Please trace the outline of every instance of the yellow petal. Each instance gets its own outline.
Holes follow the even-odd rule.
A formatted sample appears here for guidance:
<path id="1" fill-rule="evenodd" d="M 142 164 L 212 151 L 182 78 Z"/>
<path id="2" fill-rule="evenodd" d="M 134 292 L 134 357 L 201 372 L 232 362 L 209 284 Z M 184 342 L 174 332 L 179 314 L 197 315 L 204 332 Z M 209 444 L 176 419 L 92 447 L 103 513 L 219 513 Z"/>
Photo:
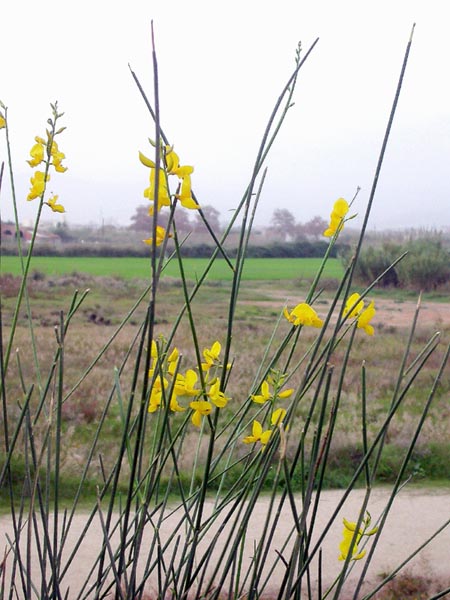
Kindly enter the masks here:
<path id="1" fill-rule="evenodd" d="M 374 300 L 369 305 L 361 314 L 358 319 L 357 326 L 358 328 L 362 328 L 368 335 L 374 335 L 374 329 L 370 322 L 375 315 L 376 311 L 374 307 Z"/>
<path id="2" fill-rule="evenodd" d="M 262 445 L 266 445 L 268 442 L 272 433 L 271 430 L 265 430 L 261 435 L 260 441 Z"/>
<path id="3" fill-rule="evenodd" d="M 186 409 L 179 404 L 177 400 L 177 396 L 174 394 L 173 393 L 170 402 L 170 409 L 174 412 L 182 412 L 186 410 Z"/>
<path id="4" fill-rule="evenodd" d="M 340 218 L 344 218 L 347 213 L 349 209 L 349 207 L 348 203 L 345 199 L 341 198 L 339 198 L 335 203 L 333 209 L 333 213 Z"/>
<path id="5" fill-rule="evenodd" d="M 262 426 L 260 422 L 256 420 L 253 421 L 252 432 L 253 436 L 257 439 L 259 439 L 262 433 Z"/>
<path id="6" fill-rule="evenodd" d="M 192 424 L 198 427 L 202 426 L 201 425 L 202 415 L 199 411 L 195 411 L 192 415 L 191 420 Z"/>
<path id="7" fill-rule="evenodd" d="M 201 400 L 196 400 L 198 401 L 192 401 L 189 406 L 194 410 L 199 412 L 204 415 L 208 415 L 210 414 L 212 410 L 212 406 L 210 402 L 205 401 Z"/>
<path id="8" fill-rule="evenodd" d="M 195 202 L 192 198 L 182 198 L 180 195 L 179 199 L 183 207 L 187 209 L 193 210 L 200 209 L 200 205 Z"/>
<path id="9" fill-rule="evenodd" d="M 282 399 L 290 397 L 293 394 L 294 390 L 295 389 L 287 389 L 282 391 L 277 394 L 277 397 Z"/>
<path id="10" fill-rule="evenodd" d="M 271 419 L 271 424 L 275 426 L 276 424 L 276 426 L 280 425 L 283 421 L 286 415 L 286 410 L 283 408 L 277 408 L 273 413 Z"/>
<path id="11" fill-rule="evenodd" d="M 364 306 L 364 301 L 360 300 L 360 295 L 357 293 L 353 293 L 347 300 L 343 313 L 344 317 L 348 314 L 349 318 L 356 317 L 362 310 Z"/>
<path id="12" fill-rule="evenodd" d="M 171 172 L 181 179 L 185 178 L 187 175 L 191 175 L 195 169 L 191 166 L 185 165 L 187 166 L 180 166 L 175 170 Z"/>
<path id="13" fill-rule="evenodd" d="M 270 399 L 271 397 L 269 385 L 267 381 L 265 380 L 264 380 L 261 386 L 261 392 L 263 396 L 267 399 Z"/>

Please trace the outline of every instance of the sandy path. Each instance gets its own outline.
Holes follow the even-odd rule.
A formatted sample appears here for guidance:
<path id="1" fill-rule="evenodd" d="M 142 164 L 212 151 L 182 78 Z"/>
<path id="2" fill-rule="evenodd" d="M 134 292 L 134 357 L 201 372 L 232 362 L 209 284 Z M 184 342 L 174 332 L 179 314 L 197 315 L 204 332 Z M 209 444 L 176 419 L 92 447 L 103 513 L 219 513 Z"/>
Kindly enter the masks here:
<path id="1" fill-rule="evenodd" d="M 375 302 L 377 310 L 377 318 L 379 322 L 390 323 L 393 325 L 407 327 L 411 326 L 417 307 L 417 302 L 411 301 L 397 302 L 390 299 L 376 299 Z M 420 306 L 418 321 L 418 326 L 439 330 L 450 326 L 450 303 L 423 301 Z"/>
<path id="2" fill-rule="evenodd" d="M 400 301 L 394 298 L 384 297 L 375 297 L 376 318 L 374 320 L 374 326 L 381 324 L 410 329 L 417 307 L 417 300 L 404 300 Z M 444 302 L 421 300 L 418 321 L 418 326 L 434 330 L 441 330 L 450 327 L 450 301 Z M 271 290 L 272 300 L 258 300 L 258 305 L 278 310 L 286 303 L 291 308 L 303 299 L 291 291 L 281 290 Z M 319 303 L 315 307 L 321 317 L 325 314 L 329 300 L 326 300 L 323 308 Z M 267 296 L 267 290 L 263 288 L 255 288 L 255 298 Z M 254 304 L 254 300 L 240 301 L 244 304 Z M 369 295 L 368 300 L 374 299 Z"/>
<path id="3" fill-rule="evenodd" d="M 367 583 L 371 588 L 381 574 L 392 570 L 450 518 L 450 491 L 402 490 L 395 501 L 368 572 Z M 440 580 L 441 584 L 450 585 L 450 527 L 448 527 L 414 558 L 409 567 L 413 572 Z M 324 570 L 327 582 L 333 581 L 343 564 L 337 560 L 339 543 L 341 539 L 342 519 L 344 515 L 350 520 L 356 519 L 363 497 L 363 490 L 354 490 L 346 501 L 334 525 L 322 545 Z M 94 563 L 102 540 L 102 531 L 98 516 L 96 516 L 76 560 L 63 580 L 63 589 L 70 587 L 69 598 L 76 598 L 75 591 L 79 589 Z M 261 500 L 254 511 L 244 554 L 244 567 L 250 563 L 254 541 L 258 536 L 266 514 L 268 504 L 266 500 Z M 316 524 L 317 537 L 342 496 L 342 491 L 327 491 L 322 494 Z M 281 548 L 292 527 L 292 520 L 290 508 L 286 504 L 276 532 L 276 536 L 267 565 L 275 555 L 275 550 Z M 374 522 L 382 512 L 388 497 L 388 489 L 374 489 L 368 508 Z M 77 514 L 68 538 L 68 548 L 73 547 L 86 522 L 87 514 Z M 178 528 L 179 516 L 173 515 L 164 522 L 160 532 L 162 540 Z M 0 535 L 1 547 L 7 546 L 6 534 L 12 535 L 10 519 L 4 515 L 0 520 Z M 364 560 L 355 562 L 346 589 L 351 591 L 363 565 Z M 270 578 L 270 588 L 276 589 L 282 579 L 283 571 L 280 567 Z M 151 536 L 149 531 L 144 540 L 144 547 L 149 547 Z M 213 534 L 212 530 L 208 535 L 210 540 Z"/>

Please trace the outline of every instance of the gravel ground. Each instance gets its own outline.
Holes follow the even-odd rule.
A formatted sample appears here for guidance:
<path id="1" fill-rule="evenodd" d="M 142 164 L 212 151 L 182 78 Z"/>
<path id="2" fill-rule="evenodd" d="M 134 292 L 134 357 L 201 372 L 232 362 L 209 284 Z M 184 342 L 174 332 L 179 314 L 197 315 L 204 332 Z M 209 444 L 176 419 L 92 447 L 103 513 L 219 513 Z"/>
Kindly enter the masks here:
<path id="1" fill-rule="evenodd" d="M 393 505 L 366 577 L 365 589 L 372 589 L 382 574 L 394 570 L 429 537 L 450 520 L 450 490 L 403 489 L 399 494 Z M 442 589 L 442 585 L 450 586 L 450 527 L 446 527 L 431 543 L 420 551 L 408 565 L 409 572 L 439 581 Z M 338 561 L 338 548 L 342 533 L 342 516 L 355 521 L 363 501 L 364 490 L 354 490 L 346 501 L 326 539 L 321 545 L 326 583 L 333 581 L 343 563 Z M 82 545 L 78 556 L 64 578 L 62 587 L 64 591 L 70 587 L 68 598 L 73 598 L 92 567 L 102 541 L 102 531 L 99 518 L 96 516 Z M 253 515 L 244 553 L 244 569 L 249 566 L 254 545 L 266 515 L 268 504 L 264 499 L 259 502 Z M 316 539 L 342 496 L 342 491 L 325 491 L 321 498 L 316 523 Z M 292 525 L 291 509 L 286 503 L 276 531 L 275 540 L 266 564 L 269 566 L 291 531 Z M 377 488 L 372 493 L 368 507 L 374 524 L 383 511 L 389 496 L 389 489 Z M 86 523 L 87 515 L 82 513 L 76 515 L 68 537 L 67 548 L 73 547 Z M 0 546 L 7 547 L 6 533 L 12 538 L 11 521 L 7 515 L 0 518 Z M 365 559 L 353 562 L 354 566 L 346 585 L 346 590 L 350 593 L 358 579 Z M 179 517 L 176 513 L 165 521 L 160 531 L 162 539 L 177 529 Z M 283 573 L 282 569 L 277 569 L 271 576 L 267 591 L 275 591 L 281 580 Z M 313 580 L 317 562 L 312 565 Z M 144 547 L 151 541 L 149 537 L 144 540 Z M 10 556 L 7 560 L 7 573 L 11 561 Z"/>

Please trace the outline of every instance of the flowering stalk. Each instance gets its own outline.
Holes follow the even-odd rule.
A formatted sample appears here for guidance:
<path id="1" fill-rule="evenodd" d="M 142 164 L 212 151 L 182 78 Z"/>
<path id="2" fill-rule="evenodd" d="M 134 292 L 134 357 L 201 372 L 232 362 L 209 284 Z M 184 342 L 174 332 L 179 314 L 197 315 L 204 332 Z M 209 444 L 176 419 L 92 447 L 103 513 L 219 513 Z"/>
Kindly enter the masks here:
<path id="1" fill-rule="evenodd" d="M 404 359 L 388 413 L 375 430 L 367 427 L 365 367 L 362 371 L 362 455 L 357 462 L 342 497 L 324 526 L 317 519 L 330 466 L 333 435 L 341 412 L 354 340 L 376 333 L 374 305 L 363 306 L 368 290 L 350 293 L 351 269 L 347 271 L 327 312 L 317 302 L 318 274 L 305 300 L 280 313 L 272 334 L 264 341 L 263 358 L 248 375 L 252 357 L 231 354 L 233 336 L 238 330 L 236 311 L 248 241 L 253 222 L 252 195 L 263 162 L 288 109 L 301 63 L 297 54 L 295 70 L 272 115 L 239 210 L 243 218 L 237 264 L 230 266 L 234 276 L 227 302 L 228 326 L 208 326 L 208 342 L 202 342 L 203 315 L 193 301 L 217 255 L 224 249 L 217 247 L 205 271 L 193 285 L 187 280 L 175 223 L 175 210 L 200 206 L 190 189 L 192 166 L 182 165 L 160 128 L 156 54 L 153 44 L 156 142 L 155 160 L 140 159 L 149 170 L 150 185 L 146 194 L 153 206 L 154 220 L 148 243 L 152 250 L 150 286 L 137 302 L 147 302 L 145 315 L 114 375 L 114 382 L 103 404 L 73 503 L 60 522 L 64 446 L 62 400 L 70 398 L 110 346 L 113 335 L 74 386 L 63 396 L 66 328 L 61 316 L 57 339 L 58 353 L 49 371 L 50 414 L 40 454 L 34 451 L 40 442 L 38 423 L 43 401 L 40 397 L 36 418 L 30 419 L 28 397 L 9 446 L 1 480 L 8 471 L 15 442 L 25 437 L 26 475 L 33 488 L 26 542 L 37 539 L 40 582 L 35 584 L 31 551 L 23 561 L 18 551 L 13 553 L 13 572 L 20 576 L 25 598 L 36 588 L 46 600 L 75 594 L 79 597 L 144 598 L 149 581 L 160 598 L 259 598 L 267 595 L 277 569 L 283 573 L 276 593 L 280 599 L 298 597 L 305 582 L 311 587 L 311 568 L 326 537 L 339 525 L 336 521 L 343 504 L 363 476 L 367 487 L 357 522 L 345 521 L 339 564 L 337 544 L 331 579 L 340 571 L 330 589 L 337 599 L 355 559 L 369 562 L 383 524 L 382 516 L 378 531 L 370 529 L 366 510 L 388 428 L 417 376 L 436 347 L 437 337 L 432 339 L 411 363 Z M 173 234 L 174 258 L 178 261 L 182 291 L 178 315 L 173 324 L 158 294 L 168 235 Z M 99 518 L 102 535 L 92 568 L 76 591 L 63 589 L 69 569 L 73 568 L 95 521 Z M 93 470 L 99 472 L 97 497 L 74 548 L 68 548 L 68 535 L 81 493 Z M 402 467 L 388 509 L 400 484 L 443 369 L 439 371 Z M 48 170 L 33 178 L 30 201 L 45 191 Z M 331 246 L 342 228 L 342 201 L 331 218 Z M 38 166 L 45 154 L 45 144 L 38 140 L 31 153 L 31 166 Z M 48 158 L 56 171 L 62 168 L 60 152 L 51 144 Z M 170 209 L 169 226 L 163 231 L 157 223 L 158 211 Z M 263 493 L 268 491 L 267 511 L 253 523 Z M 291 528 L 278 544 L 277 529 L 285 519 Z M 48 477 L 38 476 L 44 449 L 47 454 Z M 21 548 L 21 527 L 16 524 L 13 548 Z M 56 499 L 50 503 L 51 486 L 50 469 L 54 472 Z M 370 533 L 371 551 L 356 546 Z M 168 318 L 160 330 L 169 332 L 158 336 L 160 315 Z M 46 202 L 52 210 L 59 210 L 55 196 Z M 317 595 L 322 597 L 323 581 L 320 569 Z M 136 308 L 136 304 L 116 330 L 115 336 Z M 44 535 L 33 525 L 40 518 Z M 74 296 L 69 315 L 79 306 Z M 250 340 L 257 351 L 260 339 Z M 340 343 L 344 357 L 335 352 Z M 227 396 L 234 383 L 233 398 Z M 170 181 L 178 186 L 171 193 Z M 154 250 L 161 248 L 159 261 Z M 150 534 L 144 545 L 144 531 Z"/>
<path id="2" fill-rule="evenodd" d="M 60 162 L 54 163 L 54 159 L 52 155 L 52 149 L 56 135 L 62 132 L 64 128 L 56 130 L 56 126 L 58 119 L 62 117 L 63 113 L 58 112 L 57 101 L 55 104 L 51 104 L 52 112 L 52 118 L 48 119 L 48 123 L 50 126 L 50 131 L 48 131 L 47 148 L 47 157 L 45 161 L 45 168 L 42 179 L 43 183 L 43 187 L 38 195 L 39 202 L 33 230 L 25 262 L 23 258 L 20 241 L 20 235 L 17 235 L 19 256 L 22 264 L 22 273 L 21 284 L 17 295 L 17 299 L 14 313 L 12 319 L 10 336 L 6 349 L 4 357 L 4 368 L 6 373 L 8 367 L 14 339 L 19 313 L 24 295 L 26 292 L 26 286 L 32 257 L 36 238 L 40 222 L 46 188 L 45 184 L 48 179 L 50 165 L 54 164 L 55 168 L 60 167 Z M 8 134 L 8 128 L 6 125 L 7 139 L 7 144 L 11 183 L 13 194 L 13 202 L 16 226 L 16 232 L 18 232 L 18 225 L 19 221 L 17 207 L 9 139 Z M 41 163 L 44 159 L 43 154 L 39 161 Z"/>

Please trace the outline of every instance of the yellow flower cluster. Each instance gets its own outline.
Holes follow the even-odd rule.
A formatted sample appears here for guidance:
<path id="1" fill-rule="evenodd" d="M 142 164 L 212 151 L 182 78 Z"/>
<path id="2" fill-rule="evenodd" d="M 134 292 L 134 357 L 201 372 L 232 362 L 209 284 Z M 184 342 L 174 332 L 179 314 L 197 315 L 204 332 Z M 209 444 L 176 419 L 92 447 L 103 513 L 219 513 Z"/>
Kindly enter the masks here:
<path id="1" fill-rule="evenodd" d="M 357 327 L 364 330 L 369 335 L 374 335 L 374 329 L 370 322 L 372 320 L 376 313 L 374 305 L 374 301 L 371 301 L 369 305 L 364 310 L 364 301 L 360 299 L 360 295 L 357 293 L 353 293 L 347 300 L 344 308 L 343 315 L 349 318 L 357 318 Z"/>
<path id="2" fill-rule="evenodd" d="M 188 165 L 180 165 L 179 156 L 174 152 L 173 147 L 167 145 L 162 148 L 162 163 L 158 173 L 158 184 L 156 187 L 156 165 L 152 160 L 146 157 L 143 153 L 139 152 L 139 158 L 141 163 L 150 169 L 149 181 L 150 185 L 144 191 L 144 197 L 148 198 L 151 203 L 148 214 L 152 217 L 155 205 L 158 212 L 162 207 L 171 207 L 171 196 L 169 186 L 169 176 L 173 175 L 177 177 L 179 182 L 177 192 L 172 196 L 180 202 L 182 206 L 188 209 L 199 209 L 200 207 L 192 197 L 191 184 L 191 178 L 194 168 Z M 155 242 L 156 246 L 161 245 L 166 236 L 166 232 L 164 228 L 159 225 Z M 153 245 L 153 237 L 143 241 L 148 245 Z M 156 198 L 156 188 L 157 186 L 158 190 Z"/>
<path id="3" fill-rule="evenodd" d="M 195 370 L 189 368 L 183 373 L 178 370 L 180 357 L 178 349 L 174 348 L 167 358 L 160 357 L 157 344 L 153 341 L 151 350 L 152 364 L 149 374 L 152 379 L 152 386 L 149 401 L 148 411 L 152 413 L 157 411 L 160 407 L 168 405 L 172 412 L 184 412 L 188 408 L 178 403 L 179 398 L 189 399 L 189 407 L 192 411 L 191 420 L 195 426 L 200 427 L 203 417 L 210 415 L 214 407 L 221 408 L 225 407 L 229 399 L 220 388 L 220 379 L 217 372 L 222 366 L 220 362 L 221 344 L 217 341 L 209 348 L 204 348 L 203 355 L 205 361 L 202 365 L 204 387 L 202 388 L 199 376 Z"/>
<path id="4" fill-rule="evenodd" d="M 378 530 L 378 526 L 368 530 L 371 520 L 370 514 L 366 511 L 366 515 L 362 522 L 363 523 L 356 534 L 356 522 L 349 522 L 344 517 L 343 522 L 344 526 L 343 533 L 343 538 L 339 546 L 340 553 L 338 558 L 341 560 L 345 560 L 348 556 L 353 541 L 353 544 L 351 560 L 360 560 L 365 556 L 366 550 L 359 552 L 358 544 L 363 536 L 373 536 Z"/>
<path id="5" fill-rule="evenodd" d="M 278 372 L 274 372 L 273 375 L 269 375 L 262 383 L 260 389 L 260 394 L 250 395 L 252 401 L 258 404 L 264 404 L 267 402 L 271 402 L 271 413 L 270 420 L 272 428 L 264 430 L 262 424 L 256 420 L 253 421 L 252 430 L 252 434 L 243 438 L 243 442 L 247 444 L 259 442 L 264 447 L 268 442 L 275 427 L 280 427 L 282 424 L 286 415 L 286 409 L 280 407 L 274 410 L 274 404 L 277 399 L 284 399 L 289 398 L 295 390 L 291 388 L 282 390 L 286 376 Z"/>
<path id="6" fill-rule="evenodd" d="M 30 159 L 26 161 L 33 168 L 37 167 L 43 163 L 43 170 L 36 170 L 30 179 L 31 187 L 27 197 L 28 202 L 37 198 L 43 198 L 46 190 L 47 183 L 50 179 L 50 167 L 54 168 L 55 172 L 64 173 L 68 168 L 61 163 L 65 158 L 65 154 L 61 152 L 54 138 L 57 134 L 62 132 L 65 128 L 61 128 L 56 132 L 51 132 L 47 130 L 47 140 L 37 135 L 35 138 L 35 142 L 30 151 Z M 53 212 L 61 213 L 65 212 L 63 205 L 57 203 L 58 195 L 52 195 L 45 204 L 48 205 Z M 54 121 L 48 120 L 54 126 L 59 116 L 56 105 L 52 106 L 54 115 Z"/>
<path id="7" fill-rule="evenodd" d="M 328 228 L 324 231 L 323 235 L 327 237 L 332 237 L 343 229 L 344 223 L 344 219 L 349 209 L 349 205 L 345 199 L 339 198 L 334 204 L 332 211 L 330 215 L 330 222 Z"/>
<path id="8" fill-rule="evenodd" d="M 65 172 L 68 168 L 62 165 L 62 161 L 65 157 L 65 154 L 60 151 L 56 142 L 52 138 L 51 134 L 47 131 L 48 139 L 47 141 L 37 135 L 35 138 L 35 143 L 30 150 L 31 160 L 26 161 L 33 168 L 44 162 L 46 148 L 50 156 L 50 164 L 54 167 L 56 172 Z"/>

